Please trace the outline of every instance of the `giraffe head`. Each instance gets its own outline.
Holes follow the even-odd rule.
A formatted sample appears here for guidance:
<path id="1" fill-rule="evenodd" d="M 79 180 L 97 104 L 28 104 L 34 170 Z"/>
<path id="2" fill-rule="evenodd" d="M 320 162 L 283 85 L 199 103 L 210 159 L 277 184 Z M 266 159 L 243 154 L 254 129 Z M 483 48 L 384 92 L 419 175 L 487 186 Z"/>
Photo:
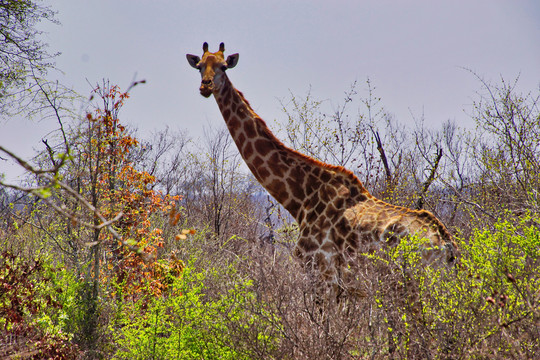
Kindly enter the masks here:
<path id="1" fill-rule="evenodd" d="M 220 44 L 219 51 L 212 53 L 208 51 L 208 44 L 206 41 L 203 45 L 203 53 L 202 60 L 199 56 L 188 54 L 186 56 L 188 61 L 191 66 L 199 70 L 201 74 L 202 80 L 200 88 L 200 92 L 204 97 L 208 97 L 215 91 L 219 90 L 225 70 L 229 68 L 233 68 L 238 62 L 239 54 L 233 54 L 228 56 L 225 61 L 224 54 L 225 47 L 223 42 Z"/>

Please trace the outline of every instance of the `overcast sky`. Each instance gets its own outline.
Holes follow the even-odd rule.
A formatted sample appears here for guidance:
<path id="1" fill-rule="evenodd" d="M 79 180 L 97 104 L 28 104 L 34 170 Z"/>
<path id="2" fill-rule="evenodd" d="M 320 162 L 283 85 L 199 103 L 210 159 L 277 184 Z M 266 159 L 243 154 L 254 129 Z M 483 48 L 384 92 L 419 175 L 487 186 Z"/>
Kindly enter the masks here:
<path id="1" fill-rule="evenodd" d="M 211 51 L 216 51 L 220 41 L 226 42 L 226 53 L 240 53 L 239 65 L 228 72 L 233 84 L 242 91 L 260 116 L 270 124 L 285 117 L 280 108 L 280 99 L 287 99 L 289 92 L 304 96 L 310 87 L 315 98 L 328 99 L 329 107 L 337 105 L 352 82 L 358 81 L 362 91 L 366 78 L 370 78 L 384 107 L 401 122 L 412 123 L 412 114 L 425 116 L 428 125 L 435 127 L 449 118 L 466 127 L 471 121 L 466 112 L 481 85 L 466 68 L 471 69 L 487 80 L 496 82 L 502 77 L 511 80 L 520 75 L 520 89 L 537 91 L 540 85 L 540 0 L 448 0 L 292 1 L 265 1 L 94 0 L 90 1 L 60 0 L 50 2 L 61 25 L 47 25 L 44 41 L 49 43 L 51 52 L 61 52 L 55 63 L 65 74 L 51 73 L 51 77 L 85 95 L 92 89 L 87 81 L 95 83 L 105 78 L 125 89 L 134 77 L 148 83 L 134 89 L 121 115 L 123 122 L 138 128 L 141 138 L 168 125 L 173 129 L 186 129 L 194 136 L 200 136 L 206 124 L 220 126 L 223 120 L 213 99 L 206 99 L 199 95 L 200 75 L 186 62 L 185 53 L 202 55 L 202 42 L 209 41 Z M 0 143 L 27 157 L 55 123 L 18 121 L 1 124 Z M 12 167 L 0 161 L 0 172 L 10 172 Z"/>

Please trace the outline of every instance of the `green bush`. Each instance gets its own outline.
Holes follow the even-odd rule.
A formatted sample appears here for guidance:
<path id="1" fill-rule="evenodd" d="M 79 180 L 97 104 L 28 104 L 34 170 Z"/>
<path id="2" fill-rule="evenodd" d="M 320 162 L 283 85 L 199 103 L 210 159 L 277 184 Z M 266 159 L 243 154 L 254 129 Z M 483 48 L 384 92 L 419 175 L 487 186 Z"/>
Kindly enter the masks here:
<path id="1" fill-rule="evenodd" d="M 379 292 L 377 302 L 387 313 L 388 336 L 396 351 L 406 357 L 422 355 L 431 358 L 540 358 L 540 247 L 540 232 L 537 221 L 530 217 L 524 217 L 516 223 L 498 221 L 491 230 L 477 230 L 468 242 L 458 238 L 461 251 L 460 261 L 455 268 L 411 266 L 417 258 L 425 239 L 413 237 L 406 239 L 390 251 L 385 263 L 392 268 L 396 287 L 401 293 L 391 292 Z M 398 300 L 404 293 L 403 300 Z"/>
<path id="2" fill-rule="evenodd" d="M 257 354 L 270 351 L 277 346 L 278 339 L 268 334 L 271 324 L 268 320 L 272 316 L 256 300 L 255 293 L 251 290 L 252 282 L 235 276 L 236 272 L 231 266 L 226 270 L 233 273 L 223 274 L 223 269 L 219 270 L 213 268 L 204 272 L 195 270 L 194 266 L 186 266 L 181 276 L 174 280 L 168 292 L 160 297 L 143 299 L 131 304 L 124 304 L 123 315 L 113 326 L 118 328 L 116 341 L 119 347 L 115 359 L 244 359 L 259 358 Z M 207 293 L 206 281 L 227 282 L 230 276 L 236 277 L 234 283 L 226 284 L 223 291 L 217 294 Z"/>

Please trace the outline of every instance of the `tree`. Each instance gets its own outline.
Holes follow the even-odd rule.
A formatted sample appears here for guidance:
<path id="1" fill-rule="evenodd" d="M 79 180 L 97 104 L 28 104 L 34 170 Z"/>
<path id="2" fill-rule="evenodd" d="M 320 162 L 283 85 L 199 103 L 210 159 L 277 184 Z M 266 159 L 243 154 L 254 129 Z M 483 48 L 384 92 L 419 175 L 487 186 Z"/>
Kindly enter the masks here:
<path id="1" fill-rule="evenodd" d="M 73 255 L 77 258 L 85 254 L 92 263 L 91 277 L 96 284 L 101 276 L 113 277 L 120 283 L 125 281 L 132 290 L 125 289 L 127 294 L 137 290 L 138 277 L 146 276 L 153 263 L 144 263 L 159 257 L 158 249 L 164 246 L 161 229 L 152 226 L 150 219 L 154 214 L 166 213 L 172 209 L 178 197 L 163 195 L 153 188 L 157 181 L 155 177 L 143 170 L 138 169 L 135 160 L 141 159 L 136 150 L 139 146 L 139 141 L 129 133 L 126 127 L 119 121 L 119 113 L 130 92 L 121 92 L 118 87 L 105 82 L 95 88 L 94 94 L 101 102 L 94 112 L 88 114 L 81 124 L 76 127 L 80 132 L 72 132 L 69 163 L 59 173 L 64 182 L 82 196 L 106 219 L 114 219 L 112 226 L 121 239 L 116 238 L 111 232 L 106 232 L 94 214 L 83 208 L 78 200 L 54 193 L 68 211 L 78 216 L 73 220 L 66 219 L 65 230 L 65 239 L 78 238 L 79 242 L 73 242 Z M 78 224 L 82 220 L 93 225 L 89 230 Z M 85 250 L 90 244 L 90 252 Z"/>
<path id="2" fill-rule="evenodd" d="M 539 106 L 540 94 L 527 93 L 523 95 L 517 91 L 518 77 L 512 82 L 501 81 L 501 85 L 492 85 L 477 76 L 483 85 L 486 94 L 481 96 L 479 100 L 474 103 L 475 110 L 474 119 L 479 130 L 473 156 L 477 159 L 481 187 L 479 195 L 486 200 L 490 211 L 498 213 L 503 202 L 503 208 L 510 209 L 518 214 L 522 214 L 528 210 L 532 210 L 536 212 L 540 211 L 540 178 L 538 170 L 540 166 L 540 110 Z"/>
<path id="3" fill-rule="evenodd" d="M 365 96 L 358 97 L 357 82 L 353 83 L 340 104 L 328 114 L 323 109 L 323 101 L 314 100 L 309 92 L 305 99 L 299 100 L 293 94 L 288 105 L 282 106 L 289 119 L 285 127 L 287 139 L 290 146 L 297 150 L 322 161 L 346 167 L 353 171 L 373 194 L 387 201 L 404 206 L 413 206 L 416 197 L 422 198 L 435 177 L 438 162 L 429 158 L 426 180 L 417 180 L 425 174 L 417 174 L 413 169 L 418 168 L 422 159 L 414 154 L 416 149 L 408 136 L 409 130 L 397 121 L 381 104 L 381 98 L 376 96 L 374 86 L 368 78 L 366 82 Z M 350 113 L 355 103 L 359 101 L 358 114 Z M 424 201 L 417 201 L 417 205 L 422 205 Z M 436 141 L 428 145 L 434 147 Z"/>
<path id="4" fill-rule="evenodd" d="M 157 179 L 145 171 L 138 169 L 136 160 L 140 160 L 139 143 L 120 122 L 119 113 L 129 94 L 104 81 L 93 90 L 93 97 L 102 103 L 65 131 L 57 147 L 46 142 L 46 150 L 38 157 L 37 164 L 32 165 L 0 146 L 0 150 L 17 161 L 29 172 L 29 183 L 25 185 L 13 185 L 0 183 L 39 198 L 21 226 L 34 229 L 46 239 L 42 244 L 73 268 L 82 285 L 77 291 L 77 312 L 72 317 L 76 342 L 84 349 L 93 351 L 98 348 L 103 334 L 101 326 L 101 299 L 110 297 L 120 302 L 124 299 L 158 295 L 168 286 L 166 278 L 171 272 L 177 274 L 183 267 L 182 262 L 172 257 L 159 263 L 155 261 L 164 255 L 162 249 L 166 246 L 162 228 L 168 224 L 155 218 L 167 219 L 166 214 L 173 209 L 178 197 L 164 195 L 153 189 Z"/>
<path id="5" fill-rule="evenodd" d="M 48 52 L 46 44 L 39 38 L 43 31 L 37 30 L 37 24 L 43 20 L 56 23 L 55 14 L 49 6 L 41 5 L 40 1 L 24 0 L 0 0 L 0 115 L 4 116 L 26 110 L 33 105 L 37 98 L 42 101 L 39 84 L 53 65 L 52 61 L 55 55 Z"/>
<path id="6" fill-rule="evenodd" d="M 135 154 L 135 162 L 141 164 L 140 169 L 145 171 L 157 179 L 154 185 L 154 189 L 162 191 L 165 195 L 178 195 L 182 193 L 181 187 L 184 182 L 187 175 L 187 168 L 190 162 L 189 146 L 192 142 L 186 131 L 174 131 L 167 127 L 163 130 L 157 131 L 150 135 L 150 140 L 141 141 L 138 154 Z"/>
<path id="7" fill-rule="evenodd" d="M 290 146 L 297 150 L 321 161 L 348 167 L 358 166 L 358 159 L 356 155 L 366 147 L 369 136 L 369 124 L 363 121 L 362 115 L 357 121 L 349 113 L 349 108 L 356 93 L 356 81 L 345 94 L 343 104 L 337 106 L 329 115 L 322 110 L 323 101 L 314 99 L 309 91 L 303 100 L 298 98 L 292 93 L 288 104 L 282 103 L 282 108 L 288 118 L 285 128 L 285 135 Z"/>
<path id="8" fill-rule="evenodd" d="M 227 129 L 222 128 L 217 130 L 206 130 L 202 147 L 194 149 L 194 153 L 188 155 L 189 159 L 183 171 L 185 175 L 179 194 L 182 195 L 182 204 L 185 208 L 186 215 L 190 223 L 201 228 L 208 228 L 222 243 L 230 240 L 233 235 L 253 240 L 257 238 L 259 231 L 258 219 L 262 210 L 255 198 L 258 192 L 265 191 L 255 182 L 253 177 L 242 171 L 242 160 Z"/>

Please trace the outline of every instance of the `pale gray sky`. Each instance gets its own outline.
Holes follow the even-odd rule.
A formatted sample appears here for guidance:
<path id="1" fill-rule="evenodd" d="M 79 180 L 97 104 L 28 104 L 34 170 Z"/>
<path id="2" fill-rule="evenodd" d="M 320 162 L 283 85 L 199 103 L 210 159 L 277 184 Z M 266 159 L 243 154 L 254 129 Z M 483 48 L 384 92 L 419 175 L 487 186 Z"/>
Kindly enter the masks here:
<path id="1" fill-rule="evenodd" d="M 186 62 L 185 53 L 202 54 L 202 42 L 208 41 L 213 52 L 223 40 L 228 53 L 240 53 L 239 65 L 228 73 L 232 81 L 245 95 L 259 115 L 270 124 L 285 117 L 280 108 L 279 99 L 286 99 L 290 91 L 303 96 L 311 86 L 313 96 L 337 103 L 353 81 L 358 80 L 363 90 L 366 77 L 370 78 L 384 107 L 403 123 L 412 122 L 411 112 L 417 115 L 424 113 L 428 124 L 434 127 L 448 118 L 466 126 L 470 119 L 465 113 L 481 84 L 463 68 L 469 68 L 488 80 L 513 79 L 521 73 L 520 87 L 524 90 L 536 90 L 540 85 L 540 0 L 436 0 L 292 1 L 262 1 L 94 0 L 90 1 L 58 0 L 51 2 L 61 26 L 47 26 L 45 41 L 49 43 L 51 52 L 60 51 L 56 64 L 64 73 L 50 75 L 84 95 L 88 95 L 91 89 L 87 82 L 95 83 L 105 78 L 125 89 L 137 73 L 137 79 L 145 79 L 147 84 L 135 88 L 121 115 L 124 122 L 139 128 L 140 137 L 147 135 L 153 130 L 169 126 L 174 129 L 187 129 L 194 137 L 199 135 L 206 124 L 219 125 L 223 122 L 214 100 L 201 97 L 198 91 L 200 76 Z M 1 124 L 0 143 L 26 156 L 30 156 L 54 122 L 36 124 L 19 120 Z M 12 171 L 12 166 L 0 161 L 0 172 Z"/>

